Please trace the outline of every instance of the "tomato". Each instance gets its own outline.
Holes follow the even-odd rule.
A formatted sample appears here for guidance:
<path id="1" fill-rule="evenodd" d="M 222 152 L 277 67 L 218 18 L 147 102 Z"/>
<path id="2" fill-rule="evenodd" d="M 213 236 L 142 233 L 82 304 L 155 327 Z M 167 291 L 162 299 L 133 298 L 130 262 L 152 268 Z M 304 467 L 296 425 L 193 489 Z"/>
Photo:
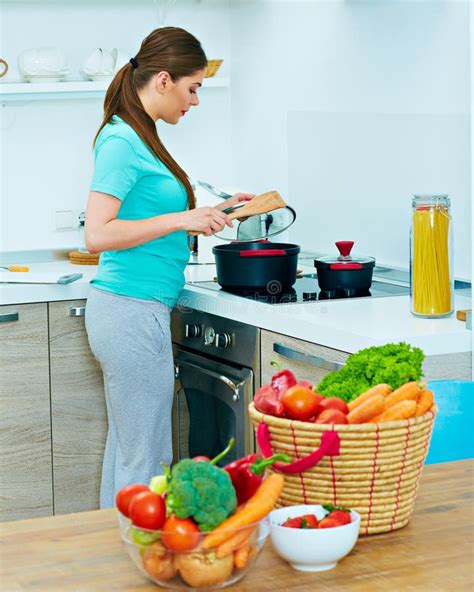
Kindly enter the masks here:
<path id="1" fill-rule="evenodd" d="M 210 462 L 211 460 L 211 458 L 207 456 L 201 455 L 200 455 L 193 457 L 192 461 L 193 460 L 199 462 Z"/>
<path id="2" fill-rule="evenodd" d="M 349 413 L 349 409 L 345 401 L 337 397 L 331 397 L 327 398 L 323 398 L 319 405 L 322 411 L 328 409 L 332 409 L 340 411 L 346 415 Z"/>
<path id="3" fill-rule="evenodd" d="M 313 389 L 313 385 L 307 381 L 302 380 L 297 382 L 297 386 L 303 386 L 311 390 Z"/>
<path id="4" fill-rule="evenodd" d="M 156 530 L 161 528 L 165 520 L 166 511 L 165 502 L 161 496 L 149 490 L 136 494 L 132 499 L 129 506 L 129 516 L 134 526 L 138 527 L 142 529 Z"/>
<path id="5" fill-rule="evenodd" d="M 147 485 L 141 484 L 133 484 L 123 487 L 117 494 L 115 500 L 116 505 L 118 509 L 124 516 L 129 517 L 129 506 L 132 498 L 137 494 L 141 492 L 150 490 Z"/>
<path id="6" fill-rule="evenodd" d="M 317 417 L 315 421 L 316 423 L 329 424 L 348 424 L 348 419 L 344 413 L 338 410 L 334 409 L 326 409 L 321 412 Z"/>
<path id="7" fill-rule="evenodd" d="M 200 531 L 197 525 L 189 518 L 183 519 L 178 519 L 175 515 L 171 515 L 164 523 L 161 536 L 161 542 L 169 549 L 178 552 L 190 551 L 198 545 L 200 537 Z"/>
<path id="8" fill-rule="evenodd" d="M 303 386 L 296 385 L 289 388 L 281 397 L 281 401 L 288 417 L 303 421 L 307 420 L 314 415 L 319 404 L 323 397 L 320 395 Z"/>

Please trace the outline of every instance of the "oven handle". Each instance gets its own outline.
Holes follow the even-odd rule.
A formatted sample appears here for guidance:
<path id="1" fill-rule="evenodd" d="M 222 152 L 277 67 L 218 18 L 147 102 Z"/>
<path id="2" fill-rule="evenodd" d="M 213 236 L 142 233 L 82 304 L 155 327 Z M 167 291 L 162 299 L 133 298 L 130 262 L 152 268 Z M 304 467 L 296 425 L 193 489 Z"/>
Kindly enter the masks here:
<path id="1" fill-rule="evenodd" d="M 340 370 L 345 364 L 308 354 L 303 353 L 288 347 L 280 343 L 276 342 L 273 345 L 273 351 L 286 358 L 328 370 Z"/>
<path id="2" fill-rule="evenodd" d="M 182 360 L 175 364 L 175 378 L 179 378 L 179 366 L 181 365 L 190 367 L 195 369 L 221 381 L 233 391 L 232 401 L 237 402 L 240 400 L 240 396 L 239 391 L 245 385 L 245 380 L 238 383 L 237 384 L 227 377 L 187 361 Z"/>

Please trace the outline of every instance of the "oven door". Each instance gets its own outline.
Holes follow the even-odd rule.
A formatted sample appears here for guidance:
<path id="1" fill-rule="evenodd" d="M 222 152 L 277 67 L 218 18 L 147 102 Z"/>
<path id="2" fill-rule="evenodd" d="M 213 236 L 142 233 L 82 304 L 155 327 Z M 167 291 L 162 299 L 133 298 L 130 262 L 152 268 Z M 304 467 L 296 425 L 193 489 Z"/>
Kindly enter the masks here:
<path id="1" fill-rule="evenodd" d="M 253 433 L 247 413 L 247 409 L 252 398 L 254 386 L 254 376 L 251 369 L 235 367 L 175 347 L 174 356 L 177 382 L 175 392 L 173 426 L 174 461 L 202 454 L 212 458 L 227 446 L 231 437 L 235 438 L 235 446 L 220 464 L 224 465 L 235 459 L 250 453 L 253 449 Z"/>

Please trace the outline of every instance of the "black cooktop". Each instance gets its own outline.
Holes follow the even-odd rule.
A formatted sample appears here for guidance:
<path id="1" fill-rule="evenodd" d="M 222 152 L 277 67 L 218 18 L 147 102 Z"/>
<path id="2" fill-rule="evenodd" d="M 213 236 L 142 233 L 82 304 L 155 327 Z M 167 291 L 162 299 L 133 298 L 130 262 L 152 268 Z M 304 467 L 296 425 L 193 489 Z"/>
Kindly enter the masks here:
<path id="1" fill-rule="evenodd" d="M 409 294 L 409 289 L 408 287 L 376 281 L 372 281 L 370 290 L 332 291 L 331 292 L 320 290 L 318 283 L 316 274 L 309 274 L 297 279 L 295 283 L 291 289 L 284 292 L 278 291 L 278 286 L 274 287 L 274 292 L 266 291 L 259 292 L 251 291 L 234 291 L 222 289 L 216 281 L 194 282 L 200 287 L 213 290 L 231 293 L 237 296 L 269 304 L 287 304 L 292 303 L 315 302 L 325 300 L 352 298 L 375 297 L 383 297 Z"/>

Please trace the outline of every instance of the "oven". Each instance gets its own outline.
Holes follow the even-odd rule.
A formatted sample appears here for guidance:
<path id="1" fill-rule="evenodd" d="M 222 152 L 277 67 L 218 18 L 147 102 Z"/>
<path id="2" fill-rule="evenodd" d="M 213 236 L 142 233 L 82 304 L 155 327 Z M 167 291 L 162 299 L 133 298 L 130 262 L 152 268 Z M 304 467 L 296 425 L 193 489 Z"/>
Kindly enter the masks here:
<path id="1" fill-rule="evenodd" d="M 204 312 L 178 308 L 173 311 L 171 321 L 176 382 L 173 409 L 173 458 L 175 462 L 183 458 L 205 455 L 212 458 L 226 447 L 231 437 L 236 438 L 235 446 L 221 463 L 225 464 L 254 451 L 253 429 L 248 416 L 247 409 L 259 384 L 260 375 L 259 360 L 259 328 Z"/>

